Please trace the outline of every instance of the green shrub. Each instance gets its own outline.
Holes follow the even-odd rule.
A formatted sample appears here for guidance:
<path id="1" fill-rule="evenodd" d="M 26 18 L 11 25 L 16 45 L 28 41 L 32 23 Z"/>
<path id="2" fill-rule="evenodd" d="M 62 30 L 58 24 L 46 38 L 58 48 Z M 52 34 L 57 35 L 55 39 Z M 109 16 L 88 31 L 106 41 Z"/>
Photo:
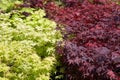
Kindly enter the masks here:
<path id="1" fill-rule="evenodd" d="M 14 7 L 15 4 L 21 4 L 23 0 L 0 0 L 0 8 L 1 10 L 5 10 L 7 12 L 11 11 Z"/>
<path id="2" fill-rule="evenodd" d="M 30 8 L 22 8 L 22 9 L 18 11 L 17 10 L 11 11 L 13 12 L 2 14 L 1 12 L 0 17 L 0 80 L 49 80 L 50 78 L 51 73 L 55 73 L 56 72 L 55 68 L 55 64 L 57 64 L 57 61 L 55 57 L 55 43 L 60 40 L 61 40 L 61 36 L 59 31 L 54 29 L 56 28 L 56 26 L 55 22 L 49 20 L 45 18 L 44 19 L 45 13 L 43 10 L 37 10 Z"/>

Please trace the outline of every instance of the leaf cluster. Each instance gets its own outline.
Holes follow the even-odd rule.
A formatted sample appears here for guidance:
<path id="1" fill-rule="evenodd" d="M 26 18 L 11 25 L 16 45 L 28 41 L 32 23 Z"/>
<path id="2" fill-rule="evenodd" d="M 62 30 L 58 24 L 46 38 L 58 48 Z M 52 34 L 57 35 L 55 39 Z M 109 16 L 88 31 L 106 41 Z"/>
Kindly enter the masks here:
<path id="1" fill-rule="evenodd" d="M 115 80 L 119 80 L 120 78 L 120 15 L 120 5 L 115 4 L 115 3 L 108 0 L 93 0 L 93 2 L 87 1 L 89 0 L 85 0 L 81 3 L 79 2 L 75 2 L 78 0 L 62 0 L 65 1 L 66 6 L 62 7 L 57 6 L 53 3 L 48 3 L 45 7 L 47 14 L 50 19 L 54 20 L 59 24 L 63 24 L 65 28 L 66 29 L 62 31 L 64 36 L 63 35 L 64 40 L 62 43 L 58 44 L 57 51 L 61 57 L 61 61 L 65 67 L 65 79 L 72 80 L 111 80 L 111 79 Z"/>
<path id="2" fill-rule="evenodd" d="M 0 11 L 9 12 L 16 7 L 18 7 L 16 5 L 22 4 L 23 0 L 0 0 Z"/>
<path id="3" fill-rule="evenodd" d="M 38 10 L 31 8 L 22 8 L 19 10 L 12 10 L 11 12 L 7 13 L 0 13 L 0 80 L 50 80 L 50 77 L 52 72 L 54 73 L 56 72 L 55 68 L 55 64 L 57 64 L 56 58 L 55 55 L 55 45 L 57 41 L 61 40 L 61 36 L 59 31 L 54 29 L 56 28 L 56 23 L 45 18 L 43 17 L 46 15 L 44 11 L 40 9 Z"/>

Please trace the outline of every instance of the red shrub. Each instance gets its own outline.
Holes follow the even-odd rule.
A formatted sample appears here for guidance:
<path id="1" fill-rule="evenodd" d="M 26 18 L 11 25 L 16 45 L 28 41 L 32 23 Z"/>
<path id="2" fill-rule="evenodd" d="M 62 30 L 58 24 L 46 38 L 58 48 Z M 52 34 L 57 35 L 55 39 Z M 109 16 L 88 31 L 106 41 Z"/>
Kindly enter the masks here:
<path id="1" fill-rule="evenodd" d="M 108 1 L 104 2 L 97 1 L 97 0 L 92 3 L 89 2 L 85 0 L 83 3 L 75 3 L 71 5 L 66 3 L 67 5 L 66 7 L 62 8 L 61 8 L 57 6 L 52 3 L 46 5 L 46 10 L 48 14 L 49 18 L 50 18 L 61 24 L 65 26 L 66 31 L 64 34 L 64 46 L 59 46 L 57 49 L 58 53 L 60 53 L 61 57 L 61 61 L 66 68 L 65 74 L 65 78 L 69 80 L 108 80 L 112 79 L 119 80 L 120 76 L 120 27 L 120 6 Z M 72 1 L 74 1 L 75 0 L 70 0 Z M 69 0 L 65 0 L 68 1 L 70 1 Z"/>

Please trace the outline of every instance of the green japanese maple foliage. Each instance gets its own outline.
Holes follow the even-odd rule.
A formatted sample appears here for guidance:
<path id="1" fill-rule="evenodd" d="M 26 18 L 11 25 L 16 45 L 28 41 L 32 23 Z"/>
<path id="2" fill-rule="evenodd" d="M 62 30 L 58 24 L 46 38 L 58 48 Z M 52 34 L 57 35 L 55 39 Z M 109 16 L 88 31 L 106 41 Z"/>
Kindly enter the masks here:
<path id="1" fill-rule="evenodd" d="M 23 8 L 20 10 L 14 10 L 8 13 L 1 13 L 0 16 L 0 80 L 50 80 L 50 77 L 51 73 L 55 73 L 56 72 L 55 68 L 55 64 L 57 64 L 57 61 L 55 57 L 55 46 L 56 42 L 62 40 L 61 35 L 59 31 L 55 29 L 56 27 L 56 26 L 55 22 L 49 20 L 45 18 L 44 19 L 45 13 L 43 10 L 37 10 L 30 8 Z"/>
<path id="2" fill-rule="evenodd" d="M 0 0 L 0 10 L 3 10 L 7 12 L 11 11 L 15 6 L 16 5 L 20 4 L 24 1 L 22 0 Z"/>

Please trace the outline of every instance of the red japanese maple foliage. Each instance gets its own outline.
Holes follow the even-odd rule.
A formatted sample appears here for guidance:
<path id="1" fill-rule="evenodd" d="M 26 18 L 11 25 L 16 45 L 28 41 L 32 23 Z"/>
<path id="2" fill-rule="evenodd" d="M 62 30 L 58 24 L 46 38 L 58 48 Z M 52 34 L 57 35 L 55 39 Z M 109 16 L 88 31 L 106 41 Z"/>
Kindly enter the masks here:
<path id="1" fill-rule="evenodd" d="M 47 17 L 55 21 L 59 24 L 63 25 L 65 29 L 65 33 L 64 31 L 62 31 L 64 40 L 61 44 L 58 44 L 57 51 L 61 57 L 61 61 L 62 63 L 65 67 L 65 77 L 64 75 L 65 80 L 120 80 L 120 6 L 109 0 L 91 0 L 94 2 L 91 2 L 87 0 L 61 0 L 66 5 L 62 7 L 60 7 L 54 4 L 54 2 L 50 2 L 42 6 L 46 9 L 47 15 Z"/>
<path id="2" fill-rule="evenodd" d="M 120 27 L 120 6 L 107 0 L 103 2 L 103 1 L 99 0 L 101 1 L 96 0 L 92 3 L 91 3 L 86 0 L 82 3 L 81 2 L 74 2 L 74 1 L 75 0 L 64 0 L 66 1 L 70 1 L 70 2 L 65 2 L 66 3 L 66 7 L 62 8 L 57 6 L 52 3 L 46 5 L 46 10 L 48 14 L 48 17 L 65 26 L 66 33 L 65 31 L 64 36 L 64 46 L 58 46 L 57 51 L 61 56 L 61 61 L 66 68 L 65 73 L 65 79 L 70 80 L 118 80 L 120 79 Z M 71 1 L 72 1 L 75 3 L 71 3 Z"/>

